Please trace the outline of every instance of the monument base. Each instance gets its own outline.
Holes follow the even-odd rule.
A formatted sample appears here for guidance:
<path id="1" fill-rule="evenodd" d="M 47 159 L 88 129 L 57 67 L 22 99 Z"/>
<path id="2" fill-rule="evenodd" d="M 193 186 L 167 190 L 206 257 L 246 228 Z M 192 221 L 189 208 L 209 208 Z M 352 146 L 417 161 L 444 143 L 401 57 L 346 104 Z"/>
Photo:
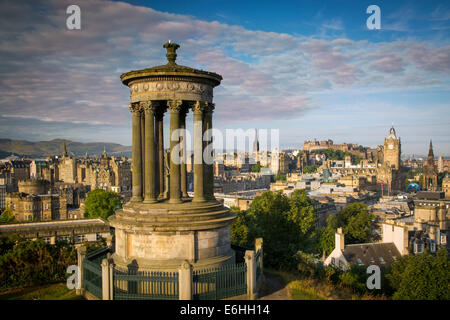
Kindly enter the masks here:
<path id="1" fill-rule="evenodd" d="M 115 264 L 122 269 L 127 269 L 130 265 L 142 270 L 174 271 L 178 269 L 183 261 L 187 260 L 192 264 L 194 269 L 214 267 L 235 262 L 235 256 L 230 244 L 230 225 L 236 217 L 217 200 L 198 203 L 193 202 L 189 199 L 175 205 L 164 201 L 151 204 L 145 204 L 141 202 L 130 202 L 124 205 L 123 209 L 117 210 L 115 215 L 109 218 L 111 227 L 115 227 L 115 253 L 111 256 Z"/>

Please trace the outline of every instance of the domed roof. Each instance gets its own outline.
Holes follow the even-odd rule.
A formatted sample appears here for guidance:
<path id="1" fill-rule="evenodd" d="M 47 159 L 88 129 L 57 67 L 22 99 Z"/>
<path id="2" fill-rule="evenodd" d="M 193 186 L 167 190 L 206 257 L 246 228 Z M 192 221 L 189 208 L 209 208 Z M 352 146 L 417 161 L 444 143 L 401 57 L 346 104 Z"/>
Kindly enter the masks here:
<path id="1" fill-rule="evenodd" d="M 177 56 L 176 51 L 180 46 L 175 43 L 171 43 L 170 40 L 162 46 L 168 51 L 166 55 L 168 62 L 167 64 L 144 69 L 140 70 L 136 70 L 130 71 L 121 75 L 121 80 L 124 85 L 128 85 L 130 81 L 142 78 L 146 78 L 158 76 L 185 76 L 190 77 L 205 78 L 211 80 L 214 86 L 219 85 L 222 79 L 223 79 L 221 75 L 215 73 L 196 69 L 185 66 L 179 65 L 178 66 L 175 62 Z"/>

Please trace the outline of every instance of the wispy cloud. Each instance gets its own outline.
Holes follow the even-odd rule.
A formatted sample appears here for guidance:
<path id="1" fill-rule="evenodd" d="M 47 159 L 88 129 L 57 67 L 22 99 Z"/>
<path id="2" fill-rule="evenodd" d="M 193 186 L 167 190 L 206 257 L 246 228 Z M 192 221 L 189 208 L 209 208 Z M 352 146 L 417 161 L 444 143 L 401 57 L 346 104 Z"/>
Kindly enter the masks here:
<path id="1" fill-rule="evenodd" d="M 224 78 L 222 85 L 215 90 L 216 118 L 230 123 L 249 120 L 264 121 L 299 118 L 317 109 L 316 94 L 324 92 L 338 92 L 347 90 L 370 91 L 408 90 L 413 88 L 446 90 L 449 86 L 450 47 L 444 43 L 438 46 L 412 40 L 370 43 L 366 41 L 356 41 L 343 36 L 336 39 L 321 39 L 280 33 L 249 30 L 241 26 L 200 20 L 191 16 L 167 13 L 125 3 L 100 0 L 78 1 L 82 12 L 82 31 L 70 31 L 65 28 L 65 8 L 72 2 L 68 0 L 36 1 L 21 1 L 20 6 L 13 0 L 3 3 L 0 18 L 0 116 L 33 119 L 43 122 L 64 122 L 67 126 L 83 124 L 105 126 L 120 126 L 129 121 L 128 100 L 130 91 L 120 83 L 119 77 L 122 72 L 144 68 L 165 63 L 163 43 L 170 39 L 181 44 L 177 63 L 209 70 L 222 74 Z M 346 32 L 342 19 L 336 18 L 322 23 L 322 27 L 329 30 Z M 402 28 L 407 25 L 412 12 L 399 24 Z M 435 19 L 443 18 L 436 12 Z"/>

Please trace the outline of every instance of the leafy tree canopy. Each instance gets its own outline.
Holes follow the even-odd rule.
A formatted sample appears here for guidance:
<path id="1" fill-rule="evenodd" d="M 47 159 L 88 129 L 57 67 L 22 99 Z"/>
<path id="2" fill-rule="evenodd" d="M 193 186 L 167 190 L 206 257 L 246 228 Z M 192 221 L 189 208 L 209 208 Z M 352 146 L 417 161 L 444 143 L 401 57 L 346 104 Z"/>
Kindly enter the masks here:
<path id="1" fill-rule="evenodd" d="M 286 181 L 286 175 L 284 174 L 279 174 L 275 175 L 274 179 L 276 180 L 274 181 Z"/>
<path id="2" fill-rule="evenodd" d="M 101 189 L 95 189 L 89 193 L 86 199 L 84 209 L 85 207 L 85 216 L 90 217 L 98 217 L 106 219 L 113 214 L 116 209 L 121 207 L 122 197 L 118 194 L 114 192 L 110 191 L 106 191 Z"/>
<path id="3" fill-rule="evenodd" d="M 304 190 L 295 190 L 289 198 L 281 193 L 268 191 L 257 197 L 253 200 L 248 211 L 243 211 L 235 210 L 238 216 L 231 228 L 231 239 L 233 243 L 244 246 L 252 246 L 256 238 L 262 237 L 264 240 L 264 247 L 265 261 L 268 266 L 279 268 L 290 268 L 294 260 L 295 253 L 308 244 L 308 240 L 312 233 L 317 220 L 317 214 L 313 205 L 313 201 L 308 198 Z"/>
<path id="4" fill-rule="evenodd" d="M 349 244 L 369 242 L 374 240 L 371 230 L 375 219 L 375 215 L 367 211 L 367 205 L 361 202 L 356 202 L 345 207 L 340 211 L 337 214 L 329 216 L 327 220 L 327 227 L 320 228 L 317 233 L 316 251 L 321 252 L 325 251 L 329 255 L 334 248 L 334 235 L 337 228 L 342 228 L 345 235 L 345 243 Z"/>
<path id="5" fill-rule="evenodd" d="M 252 166 L 251 169 L 252 172 L 260 172 L 261 168 L 261 165 L 260 164 L 256 164 Z"/>
<path id="6" fill-rule="evenodd" d="M 320 166 L 321 165 L 317 164 L 315 165 L 307 166 L 303 167 L 303 173 L 309 174 L 311 173 L 315 173 Z"/>
<path id="7" fill-rule="evenodd" d="M 7 207 L 2 213 L 0 217 L 0 223 L 12 223 L 16 222 L 16 220 L 13 213 L 11 208 L 9 207 Z"/>
<path id="8" fill-rule="evenodd" d="M 395 291 L 392 299 L 415 300 L 450 300 L 450 264 L 447 250 L 441 247 L 437 252 L 435 256 L 426 251 L 424 253 L 416 255 L 404 256 L 399 259 L 392 265 L 392 269 L 390 274 L 386 276 L 390 284 Z"/>

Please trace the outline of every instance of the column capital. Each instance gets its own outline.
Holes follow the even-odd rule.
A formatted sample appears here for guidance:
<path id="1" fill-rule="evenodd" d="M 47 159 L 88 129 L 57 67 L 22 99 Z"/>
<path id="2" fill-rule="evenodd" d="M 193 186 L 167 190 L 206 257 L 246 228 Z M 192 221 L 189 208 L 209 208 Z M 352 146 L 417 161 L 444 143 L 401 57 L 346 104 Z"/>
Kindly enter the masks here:
<path id="1" fill-rule="evenodd" d="M 139 113 L 141 109 L 141 107 L 139 103 L 131 103 L 129 104 L 129 108 L 131 112 L 131 113 L 136 114 L 134 113 Z"/>
<path id="2" fill-rule="evenodd" d="M 168 100 L 167 103 L 169 109 L 171 113 L 180 113 L 180 112 L 182 109 L 182 100 Z"/>
<path id="3" fill-rule="evenodd" d="M 200 101 L 195 101 L 192 107 L 194 113 L 203 113 L 205 111 L 206 107 L 206 102 Z"/>
<path id="4" fill-rule="evenodd" d="M 213 112 L 215 108 L 215 104 L 214 103 L 206 102 L 205 103 L 204 112 L 207 113 L 211 113 Z"/>
<path id="5" fill-rule="evenodd" d="M 155 112 L 158 105 L 158 103 L 154 101 L 148 100 L 150 101 L 142 101 L 139 103 L 141 108 L 145 114 L 147 114 L 153 112 L 153 113 Z"/>

